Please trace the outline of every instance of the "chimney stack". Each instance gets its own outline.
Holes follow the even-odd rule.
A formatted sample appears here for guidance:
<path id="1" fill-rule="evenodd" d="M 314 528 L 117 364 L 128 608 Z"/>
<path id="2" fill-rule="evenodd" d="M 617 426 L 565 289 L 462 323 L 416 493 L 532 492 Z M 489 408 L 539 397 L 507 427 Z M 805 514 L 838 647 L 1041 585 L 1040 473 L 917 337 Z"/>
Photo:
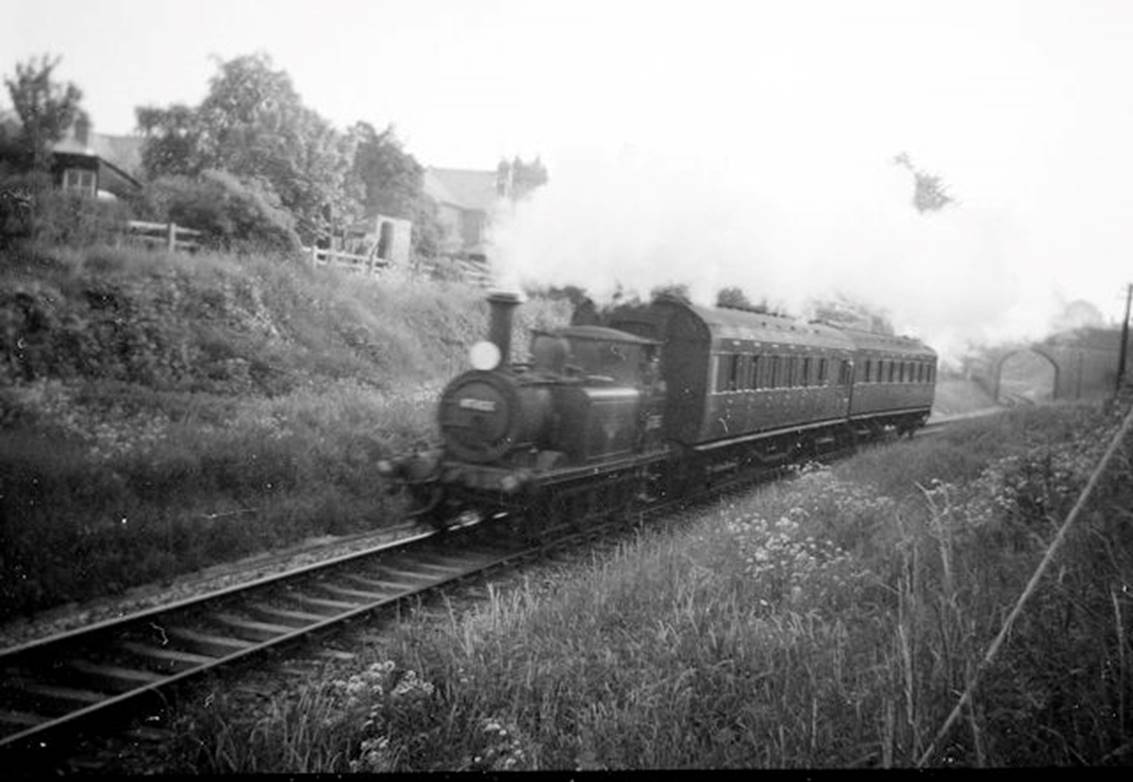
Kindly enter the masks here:
<path id="1" fill-rule="evenodd" d="M 88 116 L 84 113 L 80 113 L 74 122 L 74 134 L 76 141 L 84 147 L 89 147 L 91 123 Z"/>
<path id="2" fill-rule="evenodd" d="M 500 353 L 500 367 L 506 367 L 510 362 L 510 347 L 512 331 L 512 310 L 520 304 L 518 295 L 512 293 L 494 292 L 487 297 L 491 310 L 490 317 L 489 340 L 496 345 Z"/>

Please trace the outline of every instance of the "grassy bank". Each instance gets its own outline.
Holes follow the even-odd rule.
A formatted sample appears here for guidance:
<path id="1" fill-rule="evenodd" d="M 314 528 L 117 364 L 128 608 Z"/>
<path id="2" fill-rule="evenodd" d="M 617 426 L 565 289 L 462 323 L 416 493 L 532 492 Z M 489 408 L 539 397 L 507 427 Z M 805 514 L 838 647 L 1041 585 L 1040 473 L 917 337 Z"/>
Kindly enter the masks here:
<path id="1" fill-rule="evenodd" d="M 406 278 L 361 279 L 271 256 L 176 255 L 115 248 L 69 249 L 25 245 L 0 260 L 0 619 L 177 574 L 313 536 L 356 531 L 391 519 L 389 501 L 373 468 L 377 459 L 433 435 L 434 399 L 444 381 L 466 366 L 466 347 L 486 332 L 487 310 L 482 289 Z M 567 318 L 566 307 L 536 300 L 519 309 L 515 344 L 527 345 L 519 334 L 532 325 L 553 326 Z"/>
<path id="2" fill-rule="evenodd" d="M 209 709 L 192 709 L 176 723 L 183 742 L 170 749 L 170 769 L 277 772 L 551 768 L 738 767 L 880 767 L 914 765 L 929 746 L 1085 482 L 1117 421 L 1091 409 L 1062 407 L 1019 411 L 955 427 L 942 435 L 871 451 L 835 467 L 804 469 L 797 478 L 715 506 L 674 531 L 648 531 L 569 573 L 530 578 L 468 611 L 406 621 L 386 647 L 365 649 L 363 666 L 313 682 L 252 709 L 220 691 Z M 1129 665 L 1133 550 L 1128 511 L 1133 502 L 1128 442 L 975 694 L 974 703 L 928 761 L 932 766 L 1128 763 L 1133 673 Z"/>

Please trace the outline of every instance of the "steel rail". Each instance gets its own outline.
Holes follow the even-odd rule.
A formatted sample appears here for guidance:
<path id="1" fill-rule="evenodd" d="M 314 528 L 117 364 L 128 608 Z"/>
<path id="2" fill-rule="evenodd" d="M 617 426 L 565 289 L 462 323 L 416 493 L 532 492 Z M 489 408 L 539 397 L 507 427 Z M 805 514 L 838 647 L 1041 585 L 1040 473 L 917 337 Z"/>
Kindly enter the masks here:
<path id="1" fill-rule="evenodd" d="M 492 530 L 470 528 L 449 539 L 464 543 L 462 551 L 416 551 L 437 534 L 433 531 L 242 584 L 5 650 L 0 659 L 5 676 L 0 682 L 0 719 L 5 727 L 16 727 L 0 737 L 0 750 L 29 749 L 46 758 L 56 754 L 61 737 L 71 736 L 95 717 L 110 716 L 189 679 L 292 642 L 410 597 L 505 563 L 530 552 L 492 537 Z M 104 662 L 116 656 L 146 659 L 146 663 L 124 667 Z M 300 605 L 295 609 L 255 603 L 274 590 L 267 598 Z M 227 627 L 222 636 L 192 629 L 211 624 Z M 161 641 L 144 642 L 157 635 Z"/>

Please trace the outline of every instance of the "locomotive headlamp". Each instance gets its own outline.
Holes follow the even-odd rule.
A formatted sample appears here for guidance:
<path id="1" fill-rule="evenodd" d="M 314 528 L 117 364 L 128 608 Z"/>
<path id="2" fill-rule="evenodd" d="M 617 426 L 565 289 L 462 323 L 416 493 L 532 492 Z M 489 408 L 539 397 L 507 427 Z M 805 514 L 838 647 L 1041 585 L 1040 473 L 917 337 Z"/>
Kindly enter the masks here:
<path id="1" fill-rule="evenodd" d="M 469 356 L 472 367 L 477 370 L 485 371 L 489 371 L 496 368 L 500 363 L 502 357 L 499 348 L 493 342 L 487 341 L 479 341 L 470 348 Z"/>
<path id="2" fill-rule="evenodd" d="M 394 471 L 393 465 L 389 460 L 381 459 L 376 463 L 376 469 L 379 475 L 386 476 L 392 475 Z"/>

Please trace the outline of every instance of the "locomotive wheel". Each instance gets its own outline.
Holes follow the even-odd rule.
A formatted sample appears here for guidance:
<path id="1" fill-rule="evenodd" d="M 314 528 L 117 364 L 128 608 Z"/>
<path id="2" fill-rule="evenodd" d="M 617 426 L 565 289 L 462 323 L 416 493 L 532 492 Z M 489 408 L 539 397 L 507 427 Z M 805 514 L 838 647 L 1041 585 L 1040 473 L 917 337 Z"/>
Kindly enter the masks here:
<path id="1" fill-rule="evenodd" d="M 409 491 L 415 507 L 407 514 L 407 518 L 416 518 L 426 523 L 441 532 L 446 531 L 452 522 L 464 508 L 463 504 L 446 496 L 443 487 L 436 483 L 413 485 Z"/>

